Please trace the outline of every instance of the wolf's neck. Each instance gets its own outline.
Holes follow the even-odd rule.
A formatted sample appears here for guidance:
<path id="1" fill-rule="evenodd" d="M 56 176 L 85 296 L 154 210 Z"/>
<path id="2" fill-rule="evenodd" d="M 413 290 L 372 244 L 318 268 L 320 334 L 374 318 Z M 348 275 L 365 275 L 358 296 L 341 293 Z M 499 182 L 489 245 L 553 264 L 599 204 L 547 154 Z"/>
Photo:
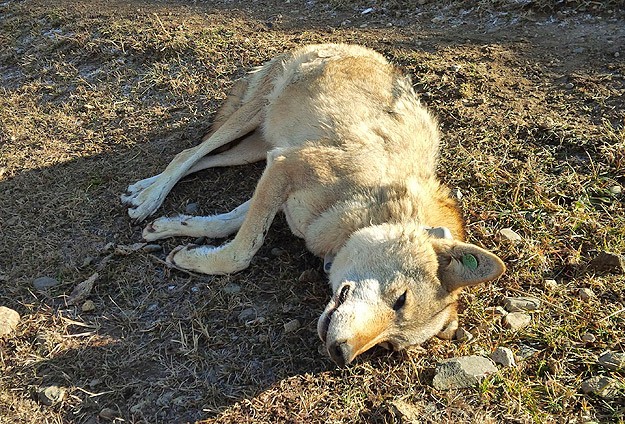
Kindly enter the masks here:
<path id="1" fill-rule="evenodd" d="M 447 227 L 455 239 L 464 240 L 465 236 L 464 222 L 456 201 L 450 197 L 449 190 L 433 180 L 420 183 L 417 187 L 401 184 L 363 189 L 357 194 L 334 205 L 331 209 L 326 211 L 309 226 L 307 239 L 309 243 L 308 248 L 314 253 L 320 256 L 337 252 L 354 232 L 365 227 L 387 223 L 406 224 L 412 226 L 435 227 Z"/>

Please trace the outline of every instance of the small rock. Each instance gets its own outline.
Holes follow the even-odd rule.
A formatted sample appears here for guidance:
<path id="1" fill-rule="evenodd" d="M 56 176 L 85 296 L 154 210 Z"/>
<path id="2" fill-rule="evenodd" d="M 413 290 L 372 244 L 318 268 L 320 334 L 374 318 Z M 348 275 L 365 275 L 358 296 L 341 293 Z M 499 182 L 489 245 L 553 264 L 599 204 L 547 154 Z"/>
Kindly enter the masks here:
<path id="1" fill-rule="evenodd" d="M 616 58 L 619 58 L 620 56 L 620 51 L 619 53 L 618 51 L 614 53 L 614 57 Z"/>
<path id="2" fill-rule="evenodd" d="M 84 312 L 91 312 L 95 310 L 97 308 L 92 300 L 87 300 L 82 304 L 81 309 Z"/>
<path id="3" fill-rule="evenodd" d="M 523 239 L 520 235 L 510 228 L 504 228 L 499 231 L 500 235 L 510 241 L 517 242 L 522 241 Z"/>
<path id="4" fill-rule="evenodd" d="M 505 327 L 513 330 L 519 330 L 526 327 L 531 324 L 531 316 L 525 313 L 521 312 L 512 312 L 503 317 L 503 322 Z"/>
<path id="5" fill-rule="evenodd" d="M 118 412 L 115 410 L 111 408 L 105 408 L 100 411 L 99 416 L 101 418 L 107 420 L 111 420 L 111 421 L 118 417 Z"/>
<path id="6" fill-rule="evenodd" d="M 497 367 L 490 359 L 480 356 L 463 356 L 461 357 L 453 358 L 443 361 L 437 365 L 433 381 L 433 385 L 436 389 L 441 390 L 472 387 L 480 382 L 486 376 L 497 372 Z"/>
<path id="7" fill-rule="evenodd" d="M 60 284 L 57 280 L 51 277 L 45 276 L 41 276 L 43 277 L 39 277 L 34 280 L 33 285 L 36 290 L 43 291 L 56 286 Z"/>
<path id="8" fill-rule="evenodd" d="M 197 214 L 199 210 L 199 205 L 196 203 L 190 203 L 185 206 L 185 213 L 191 215 Z"/>
<path id="9" fill-rule="evenodd" d="M 620 185 L 616 185 L 609 188 L 610 191 L 612 195 L 618 196 L 622 194 L 623 190 L 621 186 Z"/>
<path id="10" fill-rule="evenodd" d="M 596 297 L 595 293 L 589 288 L 581 288 L 578 293 L 581 300 L 586 301 L 588 301 Z"/>
<path id="11" fill-rule="evenodd" d="M 563 86 L 567 89 L 572 89 L 574 88 L 574 84 L 572 83 L 568 83 Z"/>
<path id="12" fill-rule="evenodd" d="M 392 422 L 405 423 L 418 423 L 422 422 L 423 414 L 423 409 L 419 406 L 405 401 L 400 399 L 397 399 L 390 402 L 389 403 L 390 408 L 389 409 L 393 417 L 393 418 L 397 420 Z"/>
<path id="13" fill-rule="evenodd" d="M 241 286 L 237 284 L 231 283 L 227 283 L 222 289 L 222 291 L 228 294 L 235 294 L 240 292 L 241 290 Z"/>
<path id="14" fill-rule="evenodd" d="M 255 319 L 257 315 L 256 310 L 253 308 L 247 308 L 243 310 L 238 314 L 238 319 L 239 321 L 244 323 L 251 320 Z"/>
<path id="15" fill-rule="evenodd" d="M 508 313 L 503 307 L 499 306 L 494 306 L 496 307 L 489 307 L 485 309 L 485 313 L 486 312 L 494 317 L 499 317 L 507 315 Z"/>
<path id="16" fill-rule="evenodd" d="M 162 250 L 162 246 L 158 244 L 147 244 L 141 249 L 144 251 L 148 253 L 153 253 L 158 252 Z"/>
<path id="17" fill-rule="evenodd" d="M 521 345 L 518 350 L 516 354 L 516 359 L 519 361 L 525 360 L 530 358 L 537 354 L 539 350 L 527 345 Z"/>
<path id="18" fill-rule="evenodd" d="M 314 269 L 311 268 L 306 270 L 301 273 L 298 279 L 298 281 L 303 283 L 310 282 L 316 282 L 320 281 L 321 277 L 318 271 Z"/>
<path id="19" fill-rule="evenodd" d="M 469 342 L 470 341 L 474 338 L 473 334 L 467 330 L 461 327 L 459 327 L 456 331 L 455 336 L 457 340 Z"/>
<path id="20" fill-rule="evenodd" d="M 193 242 L 194 245 L 199 245 L 197 246 L 203 245 L 206 243 L 207 239 L 207 237 L 203 236 L 196 238 Z"/>
<path id="21" fill-rule="evenodd" d="M 284 329 L 285 333 L 290 333 L 295 331 L 299 329 L 301 326 L 300 322 L 296 319 L 294 319 L 284 324 Z"/>
<path id="22" fill-rule="evenodd" d="M 459 188 L 455 188 L 453 189 L 452 190 L 452 196 L 456 198 L 457 200 L 461 200 L 463 198 L 463 194 Z"/>
<path id="23" fill-rule="evenodd" d="M 592 343 L 596 341 L 596 337 L 591 333 L 587 333 L 589 332 L 585 333 L 581 336 L 581 340 L 586 343 Z"/>
<path id="24" fill-rule="evenodd" d="M 505 367 L 512 367 L 516 366 L 516 362 L 512 350 L 508 348 L 504 347 L 498 347 L 492 352 L 490 356 L 492 360 L 496 363 L 501 365 Z"/>
<path id="25" fill-rule="evenodd" d="M 86 280 L 76 285 L 66 302 L 69 305 L 74 305 L 78 304 L 82 302 L 88 297 L 92 290 L 96 281 L 99 277 L 99 273 L 95 272 Z"/>
<path id="26" fill-rule="evenodd" d="M 272 248 L 270 252 L 271 254 L 272 255 L 278 257 L 283 255 L 287 252 L 285 250 L 278 248 Z"/>
<path id="27" fill-rule="evenodd" d="M 38 398 L 41 403 L 45 405 L 50 406 L 57 403 L 63 399 L 65 394 L 65 389 L 59 387 L 55 385 L 43 387 L 38 390 Z"/>
<path id="28" fill-rule="evenodd" d="M 544 281 L 544 287 L 548 290 L 552 291 L 556 290 L 559 286 L 556 280 L 551 279 L 547 279 L 545 280 Z"/>
<path id="29" fill-rule="evenodd" d="M 609 252 L 605 252 L 601 251 L 590 263 L 591 268 L 597 271 L 608 272 L 612 272 L 616 273 L 621 274 L 625 273 L 625 255 L 621 255 Z"/>
<path id="30" fill-rule="evenodd" d="M 602 353 L 598 359 L 599 363 L 606 368 L 616 371 L 619 370 L 625 370 L 625 353 L 621 352 L 615 352 L 607 351 Z"/>
<path id="31" fill-rule="evenodd" d="M 0 306 L 0 338 L 9 335 L 15 331 L 20 320 L 20 314 L 14 310 L 4 306 Z"/>
<path id="32" fill-rule="evenodd" d="M 616 380 L 612 378 L 604 376 L 595 376 L 588 379 L 583 382 L 581 388 L 584 394 L 593 394 L 606 399 L 610 399 L 615 398 L 618 392 L 618 385 Z"/>
<path id="33" fill-rule="evenodd" d="M 529 311 L 536 310 L 540 308 L 541 302 L 539 299 L 531 297 L 506 297 L 504 300 L 504 305 L 505 309 L 509 312 L 514 312 Z"/>

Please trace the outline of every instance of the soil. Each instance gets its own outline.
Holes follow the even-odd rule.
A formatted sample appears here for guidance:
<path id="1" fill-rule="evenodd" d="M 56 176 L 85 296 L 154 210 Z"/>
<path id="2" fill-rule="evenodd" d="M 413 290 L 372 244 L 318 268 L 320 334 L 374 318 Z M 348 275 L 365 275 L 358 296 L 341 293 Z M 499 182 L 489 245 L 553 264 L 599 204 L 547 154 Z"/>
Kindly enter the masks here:
<path id="1" fill-rule="evenodd" d="M 82 2 L 11 0 L 0 3 L 0 171 L 0 304 L 18 311 L 22 319 L 14 335 L 0 340 L 0 423 L 193 422 L 408 422 L 408 415 L 392 405 L 409 404 L 423 422 L 624 422 L 623 372 L 603 369 L 595 360 L 603 350 L 625 351 L 623 274 L 596 271 L 585 265 L 601 251 L 625 252 L 625 19 L 623 2 L 526 2 L 522 1 L 388 2 L 271 0 Z M 421 351 L 391 352 L 375 348 L 347 369 L 337 369 L 320 347 L 315 324 L 330 295 L 320 260 L 307 252 L 304 243 L 291 234 L 282 216 L 276 219 L 265 243 L 248 269 L 232 276 L 204 276 L 172 270 L 163 264 L 166 254 L 177 245 L 194 240 L 165 240 L 160 251 L 148 252 L 133 244 L 141 241 L 141 225 L 132 224 L 118 198 L 129 184 L 160 172 L 176 153 L 197 143 L 234 80 L 278 53 L 305 43 L 355 42 L 377 49 L 413 77 L 416 90 L 439 120 L 444 140 L 439 177 L 461 195 L 471 241 L 491 249 L 506 261 L 508 272 L 494 284 L 469 290 L 463 297 L 462 325 L 476 337 L 470 342 L 430 340 Z M 180 182 L 156 214 L 173 216 L 194 202 L 202 215 L 230 210 L 250 197 L 264 164 L 204 171 Z M 431 386 L 434 365 L 446 358 L 468 354 L 487 354 L 499 346 L 535 352 L 474 389 L 439 391 Z M 505 296 L 539 296 L 547 306 L 532 315 L 533 325 L 519 332 L 505 329 L 487 308 L 501 305 Z M 604 373 L 614 379 L 621 391 L 613 398 L 582 394 L 581 381 Z M 97 280 L 87 296 L 92 305 L 67 305 L 74 287 L 98 272 Z M 64 395 L 51 405 L 43 405 L 36 394 L 50 385 L 62 387 Z M 54 277 L 60 284 L 40 292 L 32 281 L 43 276 Z M 513 228 L 524 240 L 515 243 L 498 235 L 503 228 Z M 591 288 L 598 296 L 589 300 L 579 298 L 579 288 Z M 284 325 L 297 319 L 302 326 L 286 332 Z M 556 279 L 556 288 L 545 286 L 545 279 Z M 593 342 L 581 341 L 585 333 L 593 333 Z M 217 245 L 224 240 L 199 240 Z"/>

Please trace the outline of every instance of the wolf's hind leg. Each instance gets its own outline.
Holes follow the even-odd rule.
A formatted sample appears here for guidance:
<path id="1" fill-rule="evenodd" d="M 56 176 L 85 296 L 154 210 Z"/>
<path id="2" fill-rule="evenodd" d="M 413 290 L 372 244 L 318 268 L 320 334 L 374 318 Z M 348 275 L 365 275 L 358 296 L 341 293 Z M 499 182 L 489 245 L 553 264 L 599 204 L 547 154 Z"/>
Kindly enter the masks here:
<path id="1" fill-rule="evenodd" d="M 143 231 L 143 238 L 148 241 L 152 241 L 177 236 L 220 238 L 226 237 L 236 232 L 241 226 L 249 209 L 250 199 L 244 203 L 228 213 L 208 216 L 192 216 L 182 215 L 174 217 L 162 217 L 147 225 Z"/>

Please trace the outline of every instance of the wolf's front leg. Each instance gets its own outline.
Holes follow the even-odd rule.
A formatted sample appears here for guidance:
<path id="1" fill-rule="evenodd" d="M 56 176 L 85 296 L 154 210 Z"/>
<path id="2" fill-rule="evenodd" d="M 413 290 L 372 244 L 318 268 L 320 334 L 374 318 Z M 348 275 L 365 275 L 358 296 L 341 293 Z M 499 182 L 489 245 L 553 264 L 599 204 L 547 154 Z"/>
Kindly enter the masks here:
<path id="1" fill-rule="evenodd" d="M 234 239 L 225 245 L 217 248 L 206 246 L 192 246 L 178 247 L 168 255 L 167 262 L 178 267 L 206 274 L 229 274 L 246 268 L 255 254 L 263 243 L 267 231 L 276 214 L 289 195 L 291 182 L 289 161 L 286 156 L 270 157 L 276 155 L 268 155 L 268 163 L 249 204 L 249 208 L 240 229 Z"/>

